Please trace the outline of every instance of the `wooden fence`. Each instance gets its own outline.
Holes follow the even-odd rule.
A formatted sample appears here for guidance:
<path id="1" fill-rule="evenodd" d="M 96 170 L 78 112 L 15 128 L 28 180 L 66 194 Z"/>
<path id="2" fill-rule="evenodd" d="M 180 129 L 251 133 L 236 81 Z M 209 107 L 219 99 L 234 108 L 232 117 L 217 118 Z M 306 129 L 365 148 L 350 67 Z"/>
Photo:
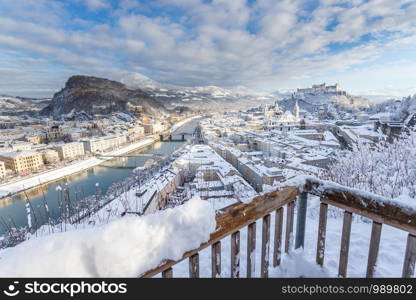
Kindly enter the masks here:
<path id="1" fill-rule="evenodd" d="M 184 253 L 181 259 L 176 261 L 168 260 L 157 267 L 144 273 L 139 277 L 152 277 L 160 273 L 165 278 L 173 277 L 173 271 L 172 266 L 185 259 L 189 259 L 189 277 L 194 278 L 199 277 L 199 251 L 211 246 L 212 278 L 219 277 L 221 273 L 221 242 L 226 236 L 231 236 L 231 277 L 236 278 L 240 277 L 240 230 L 247 225 L 247 278 L 254 276 L 254 254 L 256 250 L 256 221 L 262 218 L 261 252 L 260 273 L 261 277 L 268 277 L 270 260 L 274 268 L 281 263 L 282 250 L 288 253 L 291 249 L 304 247 L 305 228 L 308 193 L 320 197 L 320 205 L 316 259 L 317 264 L 323 266 L 325 255 L 325 242 L 328 206 L 331 205 L 344 210 L 338 276 L 347 278 L 347 271 L 352 215 L 356 214 L 373 220 L 371 233 L 366 276 L 373 277 L 377 259 L 383 223 L 408 232 L 405 256 L 403 262 L 402 277 L 411 277 L 414 272 L 416 257 L 416 211 L 381 197 L 338 185 L 328 183 L 312 178 L 307 178 L 302 186 L 287 187 L 257 197 L 247 204 L 240 203 L 224 208 L 216 218 L 217 228 L 215 232 L 211 234 L 210 239 L 195 249 Z M 270 243 L 271 213 L 275 213 L 274 234 L 274 241 L 270 259 Z M 291 245 L 293 237 L 295 200 L 297 203 L 297 211 L 295 244 Z M 283 237 L 284 206 L 286 209 L 286 231 Z"/>

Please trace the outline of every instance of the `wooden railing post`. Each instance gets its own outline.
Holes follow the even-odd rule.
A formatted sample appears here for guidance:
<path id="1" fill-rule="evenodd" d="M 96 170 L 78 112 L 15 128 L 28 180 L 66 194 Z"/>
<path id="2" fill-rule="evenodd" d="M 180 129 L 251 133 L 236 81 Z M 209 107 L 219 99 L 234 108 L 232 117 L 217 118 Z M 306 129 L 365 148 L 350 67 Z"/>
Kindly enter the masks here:
<path id="1" fill-rule="evenodd" d="M 279 266 L 281 261 L 281 257 L 282 249 L 281 251 L 282 245 L 282 238 L 283 218 L 283 207 L 281 207 L 275 211 L 275 226 L 274 239 L 273 260 L 273 267 Z"/>
<path id="2" fill-rule="evenodd" d="M 162 278 L 172 278 L 173 276 L 173 272 L 172 268 L 169 268 L 165 270 L 162 273 Z"/>
<path id="3" fill-rule="evenodd" d="M 415 271 L 416 251 L 416 236 L 412 234 L 408 234 L 406 249 L 403 267 L 402 276 L 403 278 L 407 278 L 411 277 L 414 273 Z"/>
<path id="4" fill-rule="evenodd" d="M 382 227 L 382 224 L 377 222 L 373 221 L 372 226 L 371 238 L 370 243 L 367 268 L 366 276 L 367 278 L 371 278 L 373 277 L 377 261 L 378 254 Z"/>
<path id="5" fill-rule="evenodd" d="M 212 272 L 212 278 L 216 278 L 221 276 L 221 241 L 219 241 L 211 245 L 211 252 Z"/>
<path id="6" fill-rule="evenodd" d="M 189 277 L 192 278 L 199 278 L 199 254 L 197 253 L 189 257 Z"/>
<path id="7" fill-rule="evenodd" d="M 255 258 L 256 238 L 256 222 L 254 222 L 248 225 L 247 246 L 247 278 L 251 278 L 255 273 Z"/>
<path id="8" fill-rule="evenodd" d="M 346 277 L 347 272 L 348 258 L 350 239 L 351 227 L 352 217 L 352 213 L 347 211 L 344 211 L 343 225 L 341 241 L 340 257 L 339 264 L 339 269 L 338 276 L 342 277 Z"/>
<path id="9" fill-rule="evenodd" d="M 286 224 L 285 243 L 285 253 L 289 253 L 291 246 L 293 235 L 293 228 L 294 208 L 294 201 L 291 201 L 291 202 L 287 204 L 287 211 Z"/>
<path id="10" fill-rule="evenodd" d="M 269 260 L 269 254 L 270 232 L 270 214 L 267 215 L 263 217 L 262 232 L 262 239 L 261 260 L 261 277 L 263 278 L 267 278 L 268 276 Z"/>
<path id="11" fill-rule="evenodd" d="M 324 260 L 325 249 L 326 233 L 327 218 L 328 204 L 320 202 L 319 222 L 318 233 L 317 245 L 317 249 L 316 260 L 317 264 L 323 266 Z"/>
<path id="12" fill-rule="evenodd" d="M 235 231 L 231 236 L 231 277 L 234 278 L 239 278 L 240 270 L 240 231 Z"/>
<path id="13" fill-rule="evenodd" d="M 308 192 L 303 192 L 298 196 L 297 207 L 297 223 L 296 232 L 295 245 L 295 249 L 297 249 L 301 247 L 303 248 L 304 246 L 305 232 L 306 221 L 307 205 Z"/>

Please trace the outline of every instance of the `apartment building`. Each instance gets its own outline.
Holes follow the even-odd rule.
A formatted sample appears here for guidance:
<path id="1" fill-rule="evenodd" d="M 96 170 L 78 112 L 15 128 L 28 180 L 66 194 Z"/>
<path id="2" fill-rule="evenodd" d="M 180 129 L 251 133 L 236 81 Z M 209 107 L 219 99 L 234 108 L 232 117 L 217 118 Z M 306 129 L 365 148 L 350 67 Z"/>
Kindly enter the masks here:
<path id="1" fill-rule="evenodd" d="M 42 140 L 42 136 L 39 134 L 34 134 L 32 135 L 26 135 L 25 138 L 26 141 L 33 144 L 41 144 Z"/>
<path id="2" fill-rule="evenodd" d="M 144 137 L 145 133 L 144 131 L 144 127 L 142 126 L 137 125 L 133 127 L 132 127 L 127 130 L 128 138 L 129 141 L 131 142 L 136 141 Z"/>
<path id="3" fill-rule="evenodd" d="M 26 142 L 18 141 L 11 144 L 12 151 L 30 151 L 32 148 L 32 143 Z"/>
<path id="4" fill-rule="evenodd" d="M 44 166 L 42 155 L 39 153 L 28 151 L 23 151 L 21 152 L 12 152 L 4 153 L 0 154 L 0 161 L 3 161 L 7 169 L 10 169 L 17 173 L 22 173 L 28 171 L 36 171 L 40 169 Z"/>
<path id="5" fill-rule="evenodd" d="M 51 149 L 47 149 L 42 151 L 41 150 L 42 157 L 45 164 L 52 164 L 60 160 L 59 152 Z"/>
<path id="6" fill-rule="evenodd" d="M 84 148 L 84 144 L 81 142 L 73 142 L 69 143 L 63 144 L 57 147 L 56 149 L 59 155 L 59 158 L 62 160 L 70 159 L 85 155 Z"/>
<path id="7" fill-rule="evenodd" d="M 92 153 L 99 152 L 107 151 L 109 150 L 118 149 L 119 147 L 127 142 L 127 137 L 124 135 L 115 135 L 111 136 L 108 136 L 96 138 L 89 139 L 83 141 L 85 151 L 88 151 Z"/>
<path id="8" fill-rule="evenodd" d="M 141 125 L 144 127 L 144 133 L 147 135 L 151 134 L 155 134 L 161 132 L 165 129 L 165 127 L 162 123 L 158 122 L 154 122 L 150 123 L 145 123 Z"/>

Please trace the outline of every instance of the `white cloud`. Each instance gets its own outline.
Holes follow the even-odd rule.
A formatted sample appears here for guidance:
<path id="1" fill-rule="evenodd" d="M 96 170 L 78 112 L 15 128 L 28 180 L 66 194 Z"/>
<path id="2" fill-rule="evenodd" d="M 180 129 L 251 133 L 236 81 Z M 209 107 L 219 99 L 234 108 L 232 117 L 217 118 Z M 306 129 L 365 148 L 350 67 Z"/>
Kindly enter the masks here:
<path id="1" fill-rule="evenodd" d="M 416 5 L 409 5 L 405 11 L 399 7 L 407 1 L 355 1 L 354 6 L 339 5 L 339 1 L 323 1 L 311 12 L 307 10 L 307 1 L 282 1 L 260 0 L 252 5 L 243 0 L 235 1 L 215 0 L 211 2 L 180 0 L 154 0 L 150 6 L 135 0 L 122 0 L 112 9 L 109 2 L 101 0 L 85 1 L 86 6 L 93 11 L 107 9 L 112 21 L 104 24 L 69 15 L 63 6 L 49 0 L 25 1 L 26 5 L 19 1 L 4 0 L 0 7 L 0 13 L 7 16 L 0 19 L 0 50 L 5 56 L 2 61 L 9 61 L 8 69 L 22 70 L 23 66 L 13 59 L 17 56 L 28 61 L 27 68 L 53 74 L 62 81 L 69 73 L 85 73 L 115 78 L 126 72 L 135 71 L 141 72 L 159 81 L 181 85 L 245 85 L 255 88 L 266 88 L 291 87 L 305 85 L 318 80 L 333 82 L 343 79 L 356 84 L 344 84 L 353 88 L 362 89 L 361 85 L 353 77 L 344 74 L 369 73 L 372 65 L 399 55 L 401 49 L 416 47 Z M 416 78 L 413 71 L 407 80 L 402 77 L 395 83 L 404 87 Z M 397 61 L 396 75 L 402 70 L 409 70 L 406 63 Z M 160 14 L 154 17 L 144 16 L 152 8 L 160 9 Z M 13 80 L 22 77 L 21 83 L 26 82 L 27 76 L 17 72 Z M 368 84 L 382 85 L 386 81 L 378 80 L 367 80 Z M 11 82 L 7 75 L 0 72 L 0 81 Z M 335 44 L 350 43 L 345 49 L 336 49 Z M 364 35 L 372 35 L 372 40 L 360 41 Z M 170 10 L 175 10 L 175 17 L 169 14 Z M 42 86 L 41 82 L 36 81 L 36 87 Z M 71 29 L 74 24 L 79 28 Z M 49 4 L 52 9 L 46 11 Z M 385 69 L 382 74 L 388 76 Z M 330 24 L 332 29 L 326 30 Z"/>
<path id="2" fill-rule="evenodd" d="M 97 10 L 105 9 L 110 7 L 110 4 L 106 1 L 108 0 L 85 0 L 85 4 L 88 9 L 92 11 L 99 11 Z"/>

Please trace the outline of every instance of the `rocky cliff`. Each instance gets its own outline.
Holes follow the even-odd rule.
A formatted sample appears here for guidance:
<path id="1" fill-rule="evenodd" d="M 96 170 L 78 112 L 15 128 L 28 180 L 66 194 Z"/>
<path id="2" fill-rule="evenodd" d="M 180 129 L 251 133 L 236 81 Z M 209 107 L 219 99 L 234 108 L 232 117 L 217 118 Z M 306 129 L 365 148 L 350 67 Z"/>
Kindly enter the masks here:
<path id="1" fill-rule="evenodd" d="M 168 112 L 165 106 L 140 89 L 133 90 L 128 88 L 122 83 L 102 78 L 87 76 L 76 75 L 69 78 L 62 90 L 55 94 L 51 102 L 42 112 L 45 115 L 51 115 L 55 118 L 59 118 L 64 114 L 76 111 L 84 111 L 89 114 L 96 114 L 94 113 L 107 114 L 119 111 L 127 111 L 128 103 L 132 105 L 141 105 L 145 114 L 154 115 Z"/>

